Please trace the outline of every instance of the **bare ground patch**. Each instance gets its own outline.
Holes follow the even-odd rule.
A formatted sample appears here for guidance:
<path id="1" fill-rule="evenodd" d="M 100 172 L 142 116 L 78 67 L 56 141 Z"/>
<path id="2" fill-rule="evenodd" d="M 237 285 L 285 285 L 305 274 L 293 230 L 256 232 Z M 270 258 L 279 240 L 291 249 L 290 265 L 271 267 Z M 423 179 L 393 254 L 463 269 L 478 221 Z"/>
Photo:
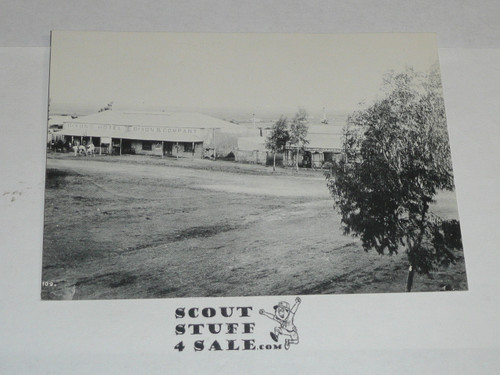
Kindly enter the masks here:
<path id="1" fill-rule="evenodd" d="M 171 297 L 398 292 L 403 291 L 406 274 L 406 263 L 403 255 L 388 257 L 364 252 L 358 241 L 343 235 L 338 215 L 333 211 L 324 180 L 316 178 L 308 179 L 301 176 L 261 176 L 253 174 L 205 171 L 145 164 L 126 164 L 75 158 L 50 161 L 46 205 L 43 265 L 43 281 L 56 281 L 57 287 L 44 287 L 41 294 L 44 299 L 156 298 Z M 449 269 L 436 272 L 431 278 L 424 277 L 415 279 L 415 290 L 436 291 L 448 283 L 456 290 L 466 289 L 465 265 L 460 262 Z M 453 215 L 452 199 L 446 199 L 436 207 L 449 215 Z M 260 190 L 239 192 L 232 187 L 247 186 Z"/>

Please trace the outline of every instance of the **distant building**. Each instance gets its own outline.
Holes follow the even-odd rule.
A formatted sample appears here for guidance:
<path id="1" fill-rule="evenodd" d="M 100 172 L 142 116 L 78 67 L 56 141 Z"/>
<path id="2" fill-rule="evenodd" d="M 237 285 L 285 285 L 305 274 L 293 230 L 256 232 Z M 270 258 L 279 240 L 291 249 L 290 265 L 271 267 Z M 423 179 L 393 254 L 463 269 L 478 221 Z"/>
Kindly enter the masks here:
<path id="1" fill-rule="evenodd" d="M 265 146 L 266 138 L 259 136 L 254 136 L 252 137 L 242 137 L 238 138 L 237 148 L 234 153 L 235 157 L 235 161 L 239 162 L 261 164 L 266 164 L 267 160 L 268 151 Z"/>
<path id="2" fill-rule="evenodd" d="M 142 112 L 109 110 L 73 119 L 69 116 L 62 116 L 53 119 L 50 123 L 53 128 L 49 130 L 49 135 L 55 138 L 53 132 L 57 132 L 57 139 L 74 144 L 88 144 L 92 142 L 96 148 L 96 153 L 105 154 L 136 154 L 166 156 L 198 158 L 209 157 L 225 157 L 232 154 L 237 162 L 246 162 L 266 165 L 273 156 L 264 146 L 272 124 L 258 126 L 233 123 L 198 113 L 174 112 Z M 322 124 L 309 125 L 307 138 L 309 142 L 305 147 L 299 150 L 298 161 L 300 167 L 321 168 L 326 163 L 342 157 L 342 131 L 340 127 Z M 285 153 L 277 155 L 277 163 L 294 167 L 298 149 L 293 145 L 287 145 Z"/>
<path id="3" fill-rule="evenodd" d="M 201 158 L 204 157 L 225 156 L 237 147 L 237 140 L 239 136 L 246 135 L 247 129 L 235 124 L 202 114 L 177 112 L 170 113 L 164 112 L 148 112 L 118 111 L 110 110 L 65 121 L 59 133 L 64 136 L 66 141 L 82 144 L 92 142 L 97 149 L 96 153 L 123 154 L 136 154 Z"/>
<path id="4" fill-rule="evenodd" d="M 310 125 L 308 131 L 307 139 L 309 143 L 304 147 L 299 149 L 298 159 L 300 167 L 311 168 L 322 168 L 324 164 L 335 160 L 339 160 L 342 156 L 342 128 L 338 126 L 328 126 L 324 125 Z M 265 148 L 266 139 L 269 135 L 271 127 L 260 127 L 255 132 L 259 131 L 259 136 L 243 137 L 238 138 L 237 147 L 234 153 L 236 161 L 260 164 L 272 163 L 272 153 Z M 295 166 L 295 160 L 297 156 L 297 148 L 293 145 L 288 144 L 284 154 L 278 153 L 276 160 L 278 165 Z"/>
<path id="5" fill-rule="evenodd" d="M 339 160 L 342 156 L 342 130 L 339 126 L 317 125 L 310 125 L 308 131 L 307 139 L 309 142 L 304 148 L 299 150 L 298 161 L 299 166 L 311 168 L 322 168 L 324 164 L 335 160 Z M 294 166 L 297 155 L 297 147 L 294 145 L 287 145 L 284 157 L 284 164 L 288 166 Z"/>
<path id="6" fill-rule="evenodd" d="M 68 116 L 56 115 L 51 115 L 48 120 L 48 134 L 47 141 L 48 145 L 49 145 L 57 141 L 62 138 L 62 133 L 61 135 L 60 131 L 63 127 L 63 123 L 72 117 Z"/>

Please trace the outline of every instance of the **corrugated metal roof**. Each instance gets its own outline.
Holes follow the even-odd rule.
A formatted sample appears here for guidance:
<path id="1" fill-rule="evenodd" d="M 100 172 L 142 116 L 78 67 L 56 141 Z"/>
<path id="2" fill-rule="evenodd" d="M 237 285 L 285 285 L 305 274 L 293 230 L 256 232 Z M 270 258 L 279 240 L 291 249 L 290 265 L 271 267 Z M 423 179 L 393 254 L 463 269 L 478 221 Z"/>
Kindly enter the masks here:
<path id="1" fill-rule="evenodd" d="M 235 124 L 206 115 L 198 113 L 178 112 L 145 112 L 123 111 L 115 111 L 111 110 L 97 113 L 65 121 L 65 123 L 74 123 L 108 125 L 141 126 L 154 126 L 182 128 L 209 128 L 230 129 L 236 126 Z"/>
<path id="2" fill-rule="evenodd" d="M 308 128 L 308 134 L 342 134 L 343 126 L 320 124 L 322 125 L 309 125 Z"/>
<path id="3" fill-rule="evenodd" d="M 306 139 L 310 141 L 306 146 L 306 148 L 311 149 L 342 149 L 342 134 L 334 133 L 309 133 Z"/>
<path id="4" fill-rule="evenodd" d="M 266 138 L 262 137 L 239 137 L 238 140 L 238 149 L 243 150 L 249 151 L 254 150 L 259 150 L 264 151 L 266 150 L 265 146 Z"/>
<path id="5" fill-rule="evenodd" d="M 308 129 L 308 133 L 306 138 L 309 142 L 304 148 L 312 150 L 317 149 L 342 149 L 343 140 L 342 127 L 322 124 L 323 125 L 310 125 Z"/>

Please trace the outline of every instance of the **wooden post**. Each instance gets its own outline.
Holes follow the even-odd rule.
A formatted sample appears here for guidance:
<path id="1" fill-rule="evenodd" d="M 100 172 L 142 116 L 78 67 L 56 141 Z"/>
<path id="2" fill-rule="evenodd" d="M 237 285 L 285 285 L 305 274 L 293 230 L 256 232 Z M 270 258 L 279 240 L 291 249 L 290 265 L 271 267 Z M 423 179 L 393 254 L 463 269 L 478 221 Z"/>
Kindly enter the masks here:
<path id="1" fill-rule="evenodd" d="M 122 153 L 122 138 L 120 138 L 119 154 L 121 157 Z"/>
<path id="2" fill-rule="evenodd" d="M 178 142 L 176 142 L 176 158 L 178 161 L 178 157 L 179 151 Z"/>
<path id="3" fill-rule="evenodd" d="M 99 145 L 99 155 L 102 155 L 102 138 L 100 138 Z"/>
<path id="4" fill-rule="evenodd" d="M 162 144 L 161 149 L 161 155 L 162 153 L 161 157 L 163 160 L 164 156 L 164 141 L 162 141 L 161 146 Z"/>
<path id="5" fill-rule="evenodd" d="M 192 142 L 192 160 L 194 160 L 195 148 L 195 142 Z"/>
<path id="6" fill-rule="evenodd" d="M 298 173 L 299 169 L 298 165 L 299 153 L 299 147 L 297 146 L 296 161 L 296 170 Z"/>
<path id="7" fill-rule="evenodd" d="M 216 150 L 215 135 L 215 128 L 213 128 L 213 141 L 214 151 L 213 151 L 214 153 L 213 158 L 215 162 L 216 159 Z"/>

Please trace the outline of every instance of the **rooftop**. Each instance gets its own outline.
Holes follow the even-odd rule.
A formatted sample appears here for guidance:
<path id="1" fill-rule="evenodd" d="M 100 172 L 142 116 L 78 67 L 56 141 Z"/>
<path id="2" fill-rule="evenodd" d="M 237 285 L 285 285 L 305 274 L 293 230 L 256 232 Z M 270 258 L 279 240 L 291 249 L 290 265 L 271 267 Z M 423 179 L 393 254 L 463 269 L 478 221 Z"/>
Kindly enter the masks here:
<path id="1" fill-rule="evenodd" d="M 174 127 L 177 128 L 218 128 L 222 129 L 231 128 L 237 126 L 229 122 L 206 115 L 198 113 L 180 112 L 145 112 L 123 111 L 117 111 L 109 110 L 74 119 L 68 118 L 64 123 L 86 124 L 137 126 Z"/>
<path id="2" fill-rule="evenodd" d="M 309 133 L 306 139 L 310 142 L 306 146 L 306 148 L 311 149 L 342 149 L 342 134 L 334 133 Z"/>

